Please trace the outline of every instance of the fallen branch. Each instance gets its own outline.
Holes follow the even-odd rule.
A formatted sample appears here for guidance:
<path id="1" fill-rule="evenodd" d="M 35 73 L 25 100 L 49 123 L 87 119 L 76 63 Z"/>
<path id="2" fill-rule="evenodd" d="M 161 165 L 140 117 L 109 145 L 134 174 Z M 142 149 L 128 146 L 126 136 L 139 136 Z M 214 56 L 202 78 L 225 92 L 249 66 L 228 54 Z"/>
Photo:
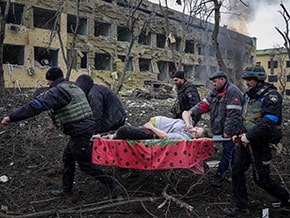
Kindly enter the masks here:
<path id="1" fill-rule="evenodd" d="M 0 212 L 0 218 L 22 218 L 41 217 L 55 214 L 59 215 L 64 214 L 79 214 L 93 212 L 110 208 L 112 208 L 128 204 L 136 203 L 141 202 L 147 202 L 145 201 L 153 202 L 162 199 L 162 197 L 141 197 L 143 198 L 138 198 L 125 201 L 122 201 L 95 207 L 83 209 L 72 209 L 74 208 L 62 209 L 58 210 L 56 209 L 38 212 L 29 214 L 17 215 L 13 214 L 9 215 L 9 211 L 5 213 Z M 85 204 L 84 207 L 86 207 Z"/>
<path id="2" fill-rule="evenodd" d="M 167 184 L 163 191 L 162 190 L 162 195 L 165 199 L 165 201 L 164 202 L 160 204 L 158 208 L 160 208 L 164 206 L 165 204 L 166 203 L 171 201 L 175 203 L 182 208 L 186 208 L 191 214 L 192 212 L 193 214 L 194 210 L 193 206 L 190 205 L 172 196 L 167 194 L 166 191 L 169 185 Z"/>

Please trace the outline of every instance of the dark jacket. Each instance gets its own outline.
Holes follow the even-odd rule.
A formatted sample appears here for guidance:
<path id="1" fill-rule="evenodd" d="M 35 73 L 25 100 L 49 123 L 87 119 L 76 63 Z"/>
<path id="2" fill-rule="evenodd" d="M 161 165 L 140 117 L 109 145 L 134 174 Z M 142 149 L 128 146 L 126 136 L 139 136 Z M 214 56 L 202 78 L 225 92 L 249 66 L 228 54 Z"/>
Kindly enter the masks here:
<path id="1" fill-rule="evenodd" d="M 207 96 L 199 103 L 191 109 L 192 115 L 193 120 L 196 121 L 196 117 L 198 118 L 202 114 L 210 112 L 211 127 L 213 135 L 221 135 L 225 133 L 231 136 L 240 134 L 242 126 L 242 109 L 243 97 L 242 93 L 236 86 L 231 83 L 227 81 L 222 89 L 218 91 L 214 89 L 208 92 Z"/>
<path id="2" fill-rule="evenodd" d="M 197 89 L 196 86 L 191 83 L 187 81 L 185 81 L 185 82 L 182 86 L 178 88 L 177 93 L 177 98 L 175 103 L 171 111 L 172 111 L 174 119 L 175 118 L 182 118 L 182 112 L 186 110 L 189 110 L 199 102 L 200 102 L 200 97 Z"/>
<path id="3" fill-rule="evenodd" d="M 271 84 L 267 83 L 261 83 L 256 87 L 251 89 L 245 93 L 245 101 L 243 117 L 244 117 L 244 126 L 248 126 L 247 130 L 246 137 L 254 144 L 261 144 L 268 143 L 275 137 L 282 137 L 282 135 L 278 136 L 274 134 L 276 134 L 276 127 L 281 124 L 282 120 L 282 99 L 281 95 L 277 91 L 276 87 Z M 247 120 L 253 121 L 252 127 L 249 125 Z M 282 134 L 278 132 L 277 134 Z M 245 108 L 247 111 L 246 113 Z"/>
<path id="4" fill-rule="evenodd" d="M 76 84 L 83 89 L 87 96 L 88 100 L 93 112 L 95 120 L 95 133 L 102 133 L 117 129 L 125 123 L 126 115 L 126 111 L 120 100 L 116 94 L 112 90 L 107 87 L 103 85 L 94 84 L 92 78 L 87 75 L 82 75 L 76 80 Z"/>
<path id="5" fill-rule="evenodd" d="M 15 109 L 9 116 L 11 122 L 15 122 L 19 121 L 38 115 L 44 111 L 51 110 L 57 110 L 64 107 L 70 103 L 71 99 L 70 94 L 61 87 L 56 85 L 60 83 L 70 83 L 63 78 L 59 78 L 55 80 L 50 89 L 44 93 L 34 98 L 32 101 L 27 103 L 20 107 Z M 67 123 L 63 125 L 63 132 L 68 135 L 78 135 L 83 133 L 94 124 L 93 117 L 89 117 L 76 122 Z"/>

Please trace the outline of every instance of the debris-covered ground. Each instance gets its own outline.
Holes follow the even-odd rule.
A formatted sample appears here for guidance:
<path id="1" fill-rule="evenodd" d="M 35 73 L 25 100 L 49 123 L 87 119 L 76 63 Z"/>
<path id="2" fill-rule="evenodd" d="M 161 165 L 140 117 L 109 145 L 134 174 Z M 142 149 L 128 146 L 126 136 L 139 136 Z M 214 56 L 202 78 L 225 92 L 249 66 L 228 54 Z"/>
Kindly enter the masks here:
<path id="1" fill-rule="evenodd" d="M 0 126 L 0 217 L 126 217 L 139 218 L 152 217 L 225 217 L 222 212 L 222 208 L 229 206 L 232 199 L 232 195 L 230 182 L 226 181 L 223 187 L 217 189 L 210 184 L 215 171 L 213 167 L 204 175 L 198 175 L 188 170 L 156 171 L 133 171 L 130 177 L 125 177 L 127 171 L 112 167 L 101 167 L 108 173 L 117 179 L 126 191 L 127 197 L 124 201 L 118 202 L 110 199 L 107 189 L 99 182 L 77 170 L 75 179 L 74 192 L 72 196 L 65 198 L 57 198 L 50 195 L 50 190 L 54 189 L 60 185 L 62 174 L 62 150 L 67 139 L 60 131 L 47 129 L 50 121 L 47 115 L 44 113 L 36 117 L 22 122 L 14 123 L 6 127 Z M 129 97 L 121 97 L 128 110 L 128 122 L 132 125 L 140 125 L 147 121 L 152 115 L 170 115 L 169 109 L 174 99 L 149 99 Z M 272 173 L 274 178 L 280 181 L 290 188 L 290 157 L 288 148 L 289 144 L 290 131 L 289 127 L 290 119 L 289 111 L 290 104 L 285 103 L 284 112 L 284 137 L 283 141 L 284 147 L 282 154 L 275 156 L 272 167 Z M 278 201 L 266 194 L 250 180 L 248 185 L 251 202 L 251 217 L 262 217 L 263 208 L 269 208 L 270 217 L 289 217 L 290 211 L 273 208 L 273 203 Z M 13 108 L 30 99 L 33 93 L 13 91 L 6 94 L 5 98 L 0 99 L 0 112 L 2 118 Z M 218 159 L 218 150 L 211 159 Z"/>

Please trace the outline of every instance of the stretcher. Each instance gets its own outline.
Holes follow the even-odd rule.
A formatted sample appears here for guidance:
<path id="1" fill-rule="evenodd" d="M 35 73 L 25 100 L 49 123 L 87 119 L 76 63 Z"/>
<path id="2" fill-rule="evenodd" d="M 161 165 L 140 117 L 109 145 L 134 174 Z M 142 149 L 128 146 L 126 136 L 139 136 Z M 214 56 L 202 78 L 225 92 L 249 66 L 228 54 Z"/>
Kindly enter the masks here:
<path id="1" fill-rule="evenodd" d="M 191 169 L 196 172 L 202 174 L 204 170 L 203 167 L 203 163 L 207 158 L 211 157 L 214 152 L 214 140 L 210 138 L 204 138 L 189 140 L 170 140 L 166 139 L 136 140 L 111 140 L 93 137 L 91 141 L 92 143 L 92 161 L 94 164 L 110 166 L 117 166 L 123 168 L 143 170 L 160 170 L 180 168 L 187 169 Z"/>

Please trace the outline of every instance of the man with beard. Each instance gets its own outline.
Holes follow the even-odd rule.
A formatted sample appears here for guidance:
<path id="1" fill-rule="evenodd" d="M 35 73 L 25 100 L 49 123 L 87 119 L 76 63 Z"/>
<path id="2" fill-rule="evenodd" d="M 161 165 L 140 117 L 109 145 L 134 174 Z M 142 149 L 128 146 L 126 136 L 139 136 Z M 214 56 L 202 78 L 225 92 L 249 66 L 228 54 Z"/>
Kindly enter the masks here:
<path id="1" fill-rule="evenodd" d="M 175 72 L 174 72 L 172 76 L 171 75 L 173 81 L 177 88 L 177 97 L 175 102 L 171 110 L 173 114 L 173 118 L 177 118 L 182 119 L 182 112 L 191 108 L 195 105 L 200 101 L 200 97 L 197 89 L 196 86 L 191 83 L 185 79 L 183 71 L 177 71 Z"/>

